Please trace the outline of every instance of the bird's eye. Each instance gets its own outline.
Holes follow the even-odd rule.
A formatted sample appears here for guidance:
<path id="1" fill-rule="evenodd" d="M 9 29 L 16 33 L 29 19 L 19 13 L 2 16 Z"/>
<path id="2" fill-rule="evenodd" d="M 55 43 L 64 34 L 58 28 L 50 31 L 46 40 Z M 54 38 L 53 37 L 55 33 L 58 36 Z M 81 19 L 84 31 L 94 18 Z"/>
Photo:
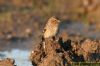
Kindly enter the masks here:
<path id="1" fill-rule="evenodd" d="M 53 20 L 56 21 L 58 20 Z"/>

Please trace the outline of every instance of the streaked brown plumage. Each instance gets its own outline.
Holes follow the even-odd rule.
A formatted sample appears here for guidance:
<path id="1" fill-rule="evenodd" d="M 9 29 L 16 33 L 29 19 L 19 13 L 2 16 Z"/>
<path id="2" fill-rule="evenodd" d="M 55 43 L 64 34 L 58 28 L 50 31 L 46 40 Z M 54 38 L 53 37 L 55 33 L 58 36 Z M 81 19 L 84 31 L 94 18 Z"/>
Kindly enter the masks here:
<path id="1" fill-rule="evenodd" d="M 60 21 L 55 18 L 56 17 L 51 17 L 48 21 L 45 27 L 44 28 L 43 36 L 44 38 L 48 38 L 52 37 L 56 35 L 58 31 L 58 28 Z"/>

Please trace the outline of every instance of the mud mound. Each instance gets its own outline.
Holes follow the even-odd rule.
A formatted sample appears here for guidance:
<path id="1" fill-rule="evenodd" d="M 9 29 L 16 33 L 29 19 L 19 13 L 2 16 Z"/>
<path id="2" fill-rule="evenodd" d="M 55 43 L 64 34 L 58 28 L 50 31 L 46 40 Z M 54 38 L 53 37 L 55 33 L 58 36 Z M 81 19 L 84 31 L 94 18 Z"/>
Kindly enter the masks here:
<path id="1" fill-rule="evenodd" d="M 34 52 L 31 54 L 31 58 L 33 65 L 38 66 L 63 66 L 67 63 L 65 62 L 70 62 L 71 58 L 69 57 L 68 52 L 64 52 L 63 48 L 60 46 L 59 42 L 55 41 L 51 41 L 50 39 L 46 39 L 45 44 L 41 43 L 39 45 L 37 48 L 37 50 L 31 52 Z M 69 59 L 66 59 L 67 56 Z M 66 57 L 65 55 L 66 53 Z"/>
<path id="2" fill-rule="evenodd" d="M 35 50 L 32 51 L 30 58 L 32 62 L 33 66 L 64 66 L 71 65 L 73 61 L 74 62 L 87 62 L 85 61 L 94 62 L 99 62 L 100 60 L 100 55 L 99 57 L 100 53 L 100 42 L 98 41 L 93 41 L 89 39 L 73 41 L 69 39 L 68 39 L 65 41 L 62 40 L 62 37 L 60 37 L 58 41 L 52 40 L 50 38 L 45 40 L 46 41 L 42 42 L 39 44 L 38 45 Z"/>
<path id="3" fill-rule="evenodd" d="M 85 40 L 82 44 L 81 48 L 83 49 L 83 55 L 85 60 L 88 61 L 95 62 L 96 61 L 100 61 L 100 41 L 97 41 L 93 40 L 93 41 L 89 39 Z"/>
<path id="4" fill-rule="evenodd" d="M 13 60 L 9 58 L 6 58 L 8 59 L 0 60 L 0 66 L 17 66 L 15 65 L 14 64 L 14 60 Z"/>

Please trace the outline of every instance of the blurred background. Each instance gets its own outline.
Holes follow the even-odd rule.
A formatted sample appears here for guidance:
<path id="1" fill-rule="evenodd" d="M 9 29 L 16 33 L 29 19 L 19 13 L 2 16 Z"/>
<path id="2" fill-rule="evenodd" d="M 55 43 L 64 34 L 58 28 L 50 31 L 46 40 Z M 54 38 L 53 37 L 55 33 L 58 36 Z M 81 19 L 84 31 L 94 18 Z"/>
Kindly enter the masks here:
<path id="1" fill-rule="evenodd" d="M 100 37 L 99 32 L 100 32 L 99 28 L 100 30 L 100 0 L 0 0 L 0 48 L 1 46 L 0 50 L 7 49 L 7 50 L 12 49 L 8 47 L 16 48 L 18 45 L 18 48 L 24 49 L 28 48 L 28 49 L 32 48 L 32 44 L 36 44 L 34 43 L 40 41 L 38 40 L 40 36 L 44 26 L 48 19 L 49 18 L 52 16 L 55 16 L 60 19 L 63 23 L 61 25 L 61 30 L 67 28 L 66 30 L 68 29 L 67 33 L 77 33 L 78 31 L 78 34 L 90 35 L 95 38 L 95 37 L 98 38 Z M 92 30 L 91 32 L 88 30 Z M 75 32 L 72 31 L 74 30 Z M 88 33 L 90 34 L 85 34 Z M 26 42 L 23 41 L 25 40 Z M 21 43 L 19 42 L 22 41 Z M 36 42 L 31 42 L 34 41 Z M 65 25 L 66 24 L 68 25 Z M 80 32 L 82 33 L 79 33 Z M 92 33 L 94 34 L 91 34 Z M 2 48 L 3 47 L 5 48 Z"/>
<path id="2" fill-rule="evenodd" d="M 32 48 L 32 44 L 34 44 L 39 41 L 40 41 L 39 38 L 42 32 L 44 26 L 48 19 L 49 18 L 52 16 L 56 16 L 58 18 L 62 21 L 62 24 L 60 26 L 61 28 L 60 32 L 62 32 L 64 28 L 65 30 L 66 28 L 67 33 L 75 33 L 80 34 L 84 36 L 88 36 L 94 38 L 100 38 L 99 31 L 100 33 L 100 1 L 98 0 L 64 0 L 0 0 L 0 50 L 8 49 L 6 50 L 8 50 L 12 48 L 16 48 L 16 47 L 22 49 L 28 49 Z M 9 48 L 10 46 L 11 48 Z"/>
<path id="3" fill-rule="evenodd" d="M 67 33 L 65 34 L 74 35 L 83 36 L 87 38 L 88 37 L 94 39 L 100 39 L 100 0 L 0 0 L 0 51 L 4 51 L 6 50 L 11 51 L 13 49 L 17 49 L 28 50 L 32 49 L 32 46 L 36 43 L 40 41 L 40 38 L 39 38 L 42 32 L 44 26 L 48 19 L 49 18 L 53 16 L 55 16 L 61 20 L 63 22 L 60 25 L 60 35 L 63 32 Z"/>

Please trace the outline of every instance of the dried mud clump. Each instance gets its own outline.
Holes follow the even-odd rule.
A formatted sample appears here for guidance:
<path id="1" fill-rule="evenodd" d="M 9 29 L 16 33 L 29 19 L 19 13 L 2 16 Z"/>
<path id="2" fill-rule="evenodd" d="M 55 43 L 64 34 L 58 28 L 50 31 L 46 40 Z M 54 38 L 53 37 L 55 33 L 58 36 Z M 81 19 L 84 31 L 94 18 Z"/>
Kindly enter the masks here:
<path id="1" fill-rule="evenodd" d="M 45 45 L 44 43 L 40 43 L 36 49 L 37 50 L 33 50 L 31 54 L 31 60 L 33 65 L 36 66 L 64 66 L 70 63 L 71 59 L 69 53 L 71 52 L 65 52 L 65 51 L 61 46 L 58 41 L 53 41 L 49 39 L 46 39 L 45 41 Z"/>
<path id="2" fill-rule="evenodd" d="M 100 60 L 100 41 L 93 41 L 89 39 L 85 39 L 84 41 L 80 40 L 81 41 L 77 40 L 73 41 L 70 39 L 65 40 L 67 41 L 63 41 L 63 39 L 61 36 L 58 41 L 52 40 L 50 38 L 46 39 L 45 40 L 44 42 L 40 42 L 37 46 L 36 49 L 33 50 L 31 54 L 30 58 L 32 62 L 33 66 L 65 66 L 69 65 L 67 66 L 71 65 L 72 62 L 85 62 L 87 61 L 92 62 L 90 61 L 95 62 L 99 62 Z"/>
<path id="3" fill-rule="evenodd" d="M 99 61 L 100 59 L 100 42 L 98 41 L 93 41 L 89 39 L 85 40 L 82 44 L 81 47 L 83 50 L 82 49 L 83 53 L 83 54 L 85 61 L 91 61 L 91 62 L 95 61 Z"/>
<path id="4" fill-rule="evenodd" d="M 0 66 L 17 66 L 13 64 L 15 63 L 13 59 L 7 58 L 3 60 L 0 60 Z"/>

